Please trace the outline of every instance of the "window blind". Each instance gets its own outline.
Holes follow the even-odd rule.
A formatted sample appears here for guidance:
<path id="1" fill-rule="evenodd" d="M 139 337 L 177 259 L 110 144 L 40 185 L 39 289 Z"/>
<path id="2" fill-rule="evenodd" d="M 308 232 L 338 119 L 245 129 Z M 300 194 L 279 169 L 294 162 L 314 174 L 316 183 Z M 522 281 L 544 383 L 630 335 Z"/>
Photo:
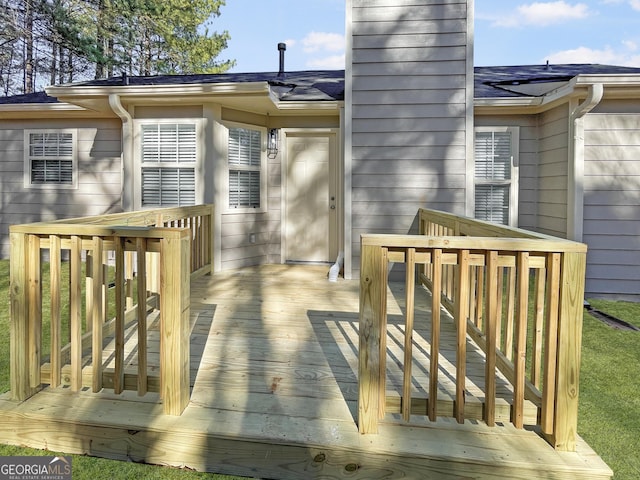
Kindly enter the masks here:
<path id="1" fill-rule="evenodd" d="M 186 206 L 195 204 L 195 170 L 192 168 L 142 168 L 142 206 Z"/>
<path id="2" fill-rule="evenodd" d="M 498 130 L 475 131 L 475 151 L 474 155 L 475 165 L 474 181 L 475 185 L 475 218 L 496 223 L 508 225 L 511 219 L 510 210 L 513 168 L 512 131 Z"/>
<path id="3" fill-rule="evenodd" d="M 73 184 L 73 134 L 68 132 L 38 132 L 29 134 L 29 144 L 28 148 L 30 163 L 30 175 L 31 183 L 39 185 L 48 184 L 54 184 L 69 185 Z"/>
<path id="4" fill-rule="evenodd" d="M 142 165 L 141 172 L 142 206 L 175 206 L 194 205 L 196 200 L 195 171 L 195 164 L 197 160 L 197 142 L 196 125 L 192 123 L 159 123 L 141 125 L 141 159 Z"/>
<path id="5" fill-rule="evenodd" d="M 233 209 L 242 208 L 261 208 L 262 135 L 261 131 L 242 128 L 232 128 L 229 130 L 228 151 L 229 177 L 229 208 Z"/>
<path id="6" fill-rule="evenodd" d="M 511 150 L 511 132 L 477 132 L 475 140 L 475 177 L 483 179 L 496 179 L 505 180 L 511 178 L 511 165 L 512 161 Z"/>

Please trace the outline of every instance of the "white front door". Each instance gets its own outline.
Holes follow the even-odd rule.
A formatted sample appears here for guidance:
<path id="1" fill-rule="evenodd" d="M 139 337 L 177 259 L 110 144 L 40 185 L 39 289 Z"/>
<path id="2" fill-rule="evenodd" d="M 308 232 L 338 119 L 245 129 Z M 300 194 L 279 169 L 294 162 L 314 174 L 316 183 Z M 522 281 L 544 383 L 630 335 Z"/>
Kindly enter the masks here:
<path id="1" fill-rule="evenodd" d="M 286 175 L 285 182 L 285 260 L 297 262 L 334 262 L 337 255 L 337 216 L 338 208 L 335 172 L 336 148 L 336 134 L 287 134 L 287 156 L 283 168 Z"/>

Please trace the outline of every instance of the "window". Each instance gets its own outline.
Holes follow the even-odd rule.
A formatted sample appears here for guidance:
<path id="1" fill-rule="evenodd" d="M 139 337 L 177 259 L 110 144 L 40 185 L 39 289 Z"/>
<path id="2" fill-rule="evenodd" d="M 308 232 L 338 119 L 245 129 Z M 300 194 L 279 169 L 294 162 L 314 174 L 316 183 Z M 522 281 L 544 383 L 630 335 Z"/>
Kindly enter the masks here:
<path id="1" fill-rule="evenodd" d="M 36 131 L 25 131 L 25 187 L 56 188 L 73 188 L 77 187 L 75 169 L 75 132 L 67 130 L 48 130 Z"/>
<path id="2" fill-rule="evenodd" d="M 264 187 L 262 140 L 262 131 L 243 128 L 230 128 L 228 140 L 228 165 L 229 209 L 260 209 L 264 207 Z"/>
<path id="3" fill-rule="evenodd" d="M 173 206 L 194 205 L 196 201 L 196 187 L 195 170 L 197 159 L 197 144 L 196 125 L 192 123 L 160 123 L 158 124 L 142 124 L 140 129 L 141 143 L 141 162 L 142 206 Z"/>
<path id="4" fill-rule="evenodd" d="M 475 164 L 474 182 L 475 190 L 475 218 L 501 224 L 516 226 L 517 222 L 517 214 L 518 166 L 517 157 L 518 129 L 514 127 L 498 127 L 496 128 L 478 128 L 475 132 L 475 152 L 474 156 Z"/>

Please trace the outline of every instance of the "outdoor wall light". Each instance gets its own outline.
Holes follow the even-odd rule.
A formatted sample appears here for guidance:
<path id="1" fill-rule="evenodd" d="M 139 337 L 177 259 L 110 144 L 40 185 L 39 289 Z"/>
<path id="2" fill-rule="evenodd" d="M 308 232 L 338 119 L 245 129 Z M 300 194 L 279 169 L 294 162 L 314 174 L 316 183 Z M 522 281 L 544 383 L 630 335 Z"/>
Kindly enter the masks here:
<path id="1" fill-rule="evenodd" d="M 279 143 L 279 130 L 274 128 L 268 130 L 267 141 L 267 156 L 270 158 L 274 158 L 277 156 Z"/>

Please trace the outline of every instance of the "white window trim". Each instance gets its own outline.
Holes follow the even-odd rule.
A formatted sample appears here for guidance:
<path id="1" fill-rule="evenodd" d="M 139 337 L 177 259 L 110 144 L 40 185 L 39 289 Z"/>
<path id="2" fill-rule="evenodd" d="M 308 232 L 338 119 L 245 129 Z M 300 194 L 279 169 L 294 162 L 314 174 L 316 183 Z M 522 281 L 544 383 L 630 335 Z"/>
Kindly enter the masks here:
<path id="1" fill-rule="evenodd" d="M 476 133 L 497 132 L 511 132 L 511 152 L 512 156 L 511 163 L 511 181 L 506 183 L 510 183 L 509 214 L 509 226 L 514 227 L 518 226 L 519 177 L 519 136 L 520 134 L 518 126 L 483 126 L 474 128 L 474 138 L 473 142 L 474 148 L 474 152 L 469 173 L 473 181 L 473 191 L 470 197 L 471 206 L 470 210 L 474 215 L 475 211 L 475 186 L 478 184 L 487 184 L 498 185 L 500 182 L 478 182 L 475 177 L 475 139 Z"/>
<path id="2" fill-rule="evenodd" d="M 50 129 L 24 129 L 24 158 L 23 181 L 25 189 L 54 190 L 72 190 L 78 188 L 78 139 L 78 130 L 74 128 Z M 30 135 L 36 133 L 70 133 L 72 136 L 72 183 L 68 184 L 50 183 L 35 184 L 31 182 L 31 178 L 32 172 L 31 168 L 30 143 Z"/>
<path id="3" fill-rule="evenodd" d="M 268 211 L 267 203 L 268 199 L 267 190 L 267 159 L 266 146 L 267 128 L 259 126 L 232 122 L 224 122 L 223 126 L 225 127 L 221 136 L 223 140 L 223 147 L 220 149 L 223 153 L 225 167 L 224 172 L 225 181 L 224 185 L 224 203 L 223 214 L 235 214 L 264 213 Z M 247 207 L 241 208 L 237 208 L 229 206 L 229 171 L 237 168 L 228 164 L 229 129 L 238 128 L 259 131 L 261 132 L 260 178 L 260 208 L 255 208 Z"/>
<path id="4" fill-rule="evenodd" d="M 134 119 L 134 199 L 135 209 L 150 208 L 158 208 L 150 206 L 142 207 L 142 169 L 146 166 L 151 166 L 163 168 L 177 168 L 179 165 L 173 162 L 167 163 L 161 163 L 157 162 L 146 164 L 142 163 L 142 124 L 195 124 L 196 132 L 196 160 L 193 165 L 195 172 L 195 205 L 204 204 L 204 188 L 202 151 L 203 135 L 203 118 L 179 118 L 155 118 Z M 188 168 L 188 164 L 182 164 L 183 167 Z"/>

